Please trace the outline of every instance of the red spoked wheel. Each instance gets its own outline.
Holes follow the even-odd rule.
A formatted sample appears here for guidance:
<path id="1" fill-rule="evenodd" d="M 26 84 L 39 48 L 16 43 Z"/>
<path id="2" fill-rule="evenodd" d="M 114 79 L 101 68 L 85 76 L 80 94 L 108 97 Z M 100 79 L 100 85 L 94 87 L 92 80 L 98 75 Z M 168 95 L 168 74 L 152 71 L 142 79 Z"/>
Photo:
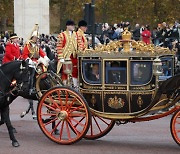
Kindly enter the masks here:
<path id="1" fill-rule="evenodd" d="M 109 133 L 114 126 L 115 124 L 115 120 L 107 119 L 105 119 L 92 113 L 91 116 L 90 126 L 88 131 L 84 137 L 84 138 L 92 140 L 94 140 L 102 137 Z"/>
<path id="2" fill-rule="evenodd" d="M 82 96 L 77 92 L 71 88 L 63 87 L 54 87 L 46 92 L 42 97 L 38 105 L 37 111 L 38 119 L 38 123 L 41 129 L 46 136 L 51 140 L 57 143 L 62 144 L 71 144 L 76 142 L 80 140 L 87 132 L 89 127 L 90 121 L 90 112 L 86 102 Z M 58 129 L 58 133 L 56 133 L 57 131 Z"/>
<path id="3" fill-rule="evenodd" d="M 172 136 L 176 143 L 180 146 L 180 109 L 176 111 L 171 120 L 171 124 L 170 129 L 171 127 L 171 132 Z"/>

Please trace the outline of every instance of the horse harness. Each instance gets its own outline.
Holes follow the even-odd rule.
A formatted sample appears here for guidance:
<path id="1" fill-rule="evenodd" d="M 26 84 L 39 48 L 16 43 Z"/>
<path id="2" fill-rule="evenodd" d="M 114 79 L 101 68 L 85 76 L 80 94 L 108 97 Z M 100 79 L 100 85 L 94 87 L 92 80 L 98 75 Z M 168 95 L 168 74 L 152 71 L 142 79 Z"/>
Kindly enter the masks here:
<path id="1" fill-rule="evenodd" d="M 22 85 L 22 83 L 17 84 L 16 80 L 14 80 L 11 82 L 4 73 L 0 67 L 0 72 L 10 84 L 10 91 L 9 91 L 5 93 L 1 88 L 0 86 L 0 98 L 2 98 L 8 95 L 9 94 L 13 95 L 14 96 L 18 95 L 12 92 L 14 92 L 19 89 L 20 89 L 20 88 Z M 22 63 L 20 66 L 20 71 L 24 70 L 23 69 L 22 65 L 21 67 Z"/>

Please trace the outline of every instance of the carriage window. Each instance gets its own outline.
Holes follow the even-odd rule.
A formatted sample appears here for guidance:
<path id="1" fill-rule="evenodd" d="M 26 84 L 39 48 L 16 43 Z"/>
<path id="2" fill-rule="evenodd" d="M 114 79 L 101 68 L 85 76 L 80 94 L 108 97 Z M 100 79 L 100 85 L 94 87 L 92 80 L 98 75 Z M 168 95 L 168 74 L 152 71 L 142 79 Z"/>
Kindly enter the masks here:
<path id="1" fill-rule="evenodd" d="M 152 62 L 131 62 L 131 84 L 134 85 L 140 85 L 148 83 L 151 79 L 152 75 Z"/>
<path id="2" fill-rule="evenodd" d="M 105 82 L 107 84 L 127 84 L 127 62 L 125 61 L 108 61 L 106 62 L 105 63 L 105 67 L 106 71 Z"/>
<path id="3" fill-rule="evenodd" d="M 82 70 L 85 81 L 89 83 L 96 84 L 100 84 L 101 82 L 101 65 L 100 61 L 95 61 L 97 62 L 91 61 L 83 61 L 82 66 L 83 66 L 83 70 Z"/>
<path id="4" fill-rule="evenodd" d="M 163 75 L 158 78 L 161 80 L 165 80 L 173 75 L 172 71 L 173 69 L 172 70 L 173 64 L 173 59 L 170 57 L 165 57 L 161 58 L 162 63 Z"/>

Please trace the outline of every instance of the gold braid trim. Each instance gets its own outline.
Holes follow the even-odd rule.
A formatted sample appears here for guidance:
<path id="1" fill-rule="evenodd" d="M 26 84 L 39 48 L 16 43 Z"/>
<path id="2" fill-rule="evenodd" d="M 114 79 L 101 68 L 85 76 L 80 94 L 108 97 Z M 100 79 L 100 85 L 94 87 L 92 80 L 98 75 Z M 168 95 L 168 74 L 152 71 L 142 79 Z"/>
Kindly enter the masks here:
<path id="1" fill-rule="evenodd" d="M 34 43 L 30 40 L 26 42 L 27 47 L 29 51 L 29 58 L 39 58 L 39 47 L 36 45 L 33 47 L 32 43 Z"/>

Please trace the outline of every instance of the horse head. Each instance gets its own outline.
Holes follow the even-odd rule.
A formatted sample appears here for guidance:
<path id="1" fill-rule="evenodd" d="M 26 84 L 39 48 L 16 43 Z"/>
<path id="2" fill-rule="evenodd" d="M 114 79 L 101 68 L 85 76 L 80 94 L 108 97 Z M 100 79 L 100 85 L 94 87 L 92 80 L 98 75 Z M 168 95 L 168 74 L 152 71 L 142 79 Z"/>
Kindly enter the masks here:
<path id="1" fill-rule="evenodd" d="M 9 88 L 13 80 L 15 80 L 17 84 L 18 83 L 19 83 L 23 81 L 24 76 L 26 76 L 28 69 L 28 64 L 24 61 L 14 61 L 7 63 L 1 66 L 0 69 L 0 86 L 2 91 L 5 92 L 9 91 Z"/>
<path id="2" fill-rule="evenodd" d="M 13 74 L 13 79 L 17 80 L 18 82 L 22 82 L 24 79 L 28 71 L 28 67 L 29 67 L 27 62 L 23 60 L 24 61 L 15 61 L 16 68 L 16 72 L 15 70 Z"/>

